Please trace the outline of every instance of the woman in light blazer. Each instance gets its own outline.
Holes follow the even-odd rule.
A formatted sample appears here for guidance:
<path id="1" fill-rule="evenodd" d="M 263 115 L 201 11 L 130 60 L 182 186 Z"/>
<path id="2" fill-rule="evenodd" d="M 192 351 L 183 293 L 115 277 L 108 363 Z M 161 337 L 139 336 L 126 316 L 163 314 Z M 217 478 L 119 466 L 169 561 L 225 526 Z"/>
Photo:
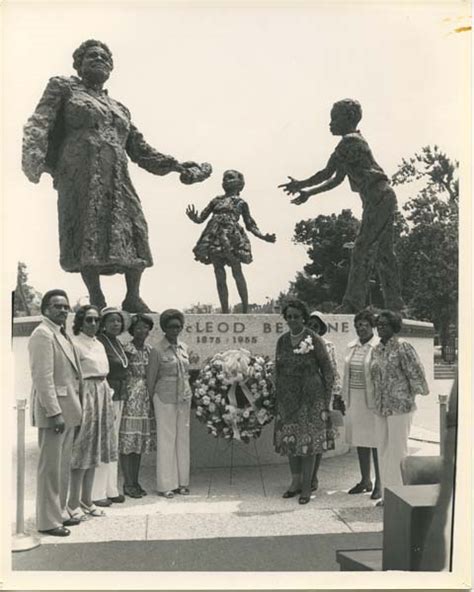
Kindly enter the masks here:
<path id="1" fill-rule="evenodd" d="M 358 456 L 361 476 L 361 480 L 348 491 L 349 494 L 358 494 L 372 491 L 371 499 L 380 499 L 381 495 L 380 477 L 377 453 L 377 442 L 375 432 L 375 412 L 374 386 L 371 376 L 370 369 L 373 351 L 379 340 L 374 334 L 374 328 L 376 324 L 376 318 L 369 310 L 363 310 L 354 316 L 354 325 L 358 338 L 350 343 L 345 357 L 343 378 L 341 395 L 346 404 L 347 409 L 346 420 L 346 440 L 349 445 L 357 447 Z M 373 459 L 375 472 L 375 484 L 373 488 L 371 478 L 371 450 Z"/>
<path id="2" fill-rule="evenodd" d="M 149 393 L 152 394 L 155 412 L 157 436 L 157 463 L 156 470 L 158 494 L 167 498 L 173 498 L 175 493 L 189 495 L 190 451 L 190 419 L 191 389 L 189 383 L 189 360 L 187 348 L 178 338 L 184 326 L 184 316 L 179 310 L 169 309 L 161 313 L 159 323 L 165 335 L 155 348 L 150 351 L 147 378 Z"/>

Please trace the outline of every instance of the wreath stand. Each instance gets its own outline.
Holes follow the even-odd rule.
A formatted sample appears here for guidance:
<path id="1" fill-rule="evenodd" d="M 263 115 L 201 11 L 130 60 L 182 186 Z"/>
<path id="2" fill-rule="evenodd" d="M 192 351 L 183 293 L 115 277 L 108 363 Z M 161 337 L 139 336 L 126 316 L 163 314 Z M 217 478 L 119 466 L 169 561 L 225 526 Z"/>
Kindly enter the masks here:
<path id="1" fill-rule="evenodd" d="M 230 454 L 229 480 L 229 484 L 232 485 L 234 464 L 234 446 L 245 455 L 250 458 L 257 461 L 256 465 L 259 471 L 261 479 L 264 496 L 266 497 L 266 494 L 260 457 L 258 452 L 257 439 L 252 439 L 252 442 L 246 443 L 233 438 L 229 440 L 222 438 L 216 438 L 216 441 L 211 464 L 212 468 L 219 468 L 215 466 L 215 462 L 219 446 L 219 441 L 224 440 L 224 445 L 220 450 L 225 454 Z M 209 496 L 212 486 L 213 474 L 212 473 L 209 482 L 208 494 Z M 249 451 L 248 448 L 253 444 L 253 452 Z"/>

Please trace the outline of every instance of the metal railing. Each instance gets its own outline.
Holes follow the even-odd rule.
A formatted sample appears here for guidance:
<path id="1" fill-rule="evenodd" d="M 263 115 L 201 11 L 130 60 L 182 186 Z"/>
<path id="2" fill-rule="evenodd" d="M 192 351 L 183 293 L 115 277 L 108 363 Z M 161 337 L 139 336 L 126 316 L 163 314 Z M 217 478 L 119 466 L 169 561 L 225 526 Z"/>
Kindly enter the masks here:
<path id="1" fill-rule="evenodd" d="M 25 415 L 27 404 L 27 399 L 17 399 L 16 403 L 17 417 L 17 484 L 16 517 L 16 532 L 13 536 L 12 547 L 12 551 L 16 552 L 29 550 L 39 546 L 41 542 L 39 537 L 25 533 L 24 514 L 25 474 Z"/>

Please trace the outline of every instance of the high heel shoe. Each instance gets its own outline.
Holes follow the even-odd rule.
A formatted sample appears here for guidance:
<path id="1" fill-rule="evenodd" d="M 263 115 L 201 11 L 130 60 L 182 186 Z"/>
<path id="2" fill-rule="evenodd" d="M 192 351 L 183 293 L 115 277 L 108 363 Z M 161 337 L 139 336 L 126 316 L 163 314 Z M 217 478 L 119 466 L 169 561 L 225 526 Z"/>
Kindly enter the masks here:
<path id="1" fill-rule="evenodd" d="M 382 496 L 379 488 L 374 488 L 372 493 L 370 497 L 371 499 L 376 500 L 381 499 Z"/>
<path id="2" fill-rule="evenodd" d="M 292 498 L 301 493 L 301 489 L 300 489 L 292 491 L 293 490 L 288 490 L 281 496 L 285 499 Z"/>
<path id="3" fill-rule="evenodd" d="M 142 488 L 140 484 L 137 483 L 135 487 L 136 487 L 143 497 L 147 495 L 147 492 Z"/>
<path id="4" fill-rule="evenodd" d="M 139 489 L 133 486 L 128 486 L 124 485 L 123 492 L 124 490 L 124 494 L 132 498 L 138 499 L 142 497 L 142 495 Z"/>
<path id="5" fill-rule="evenodd" d="M 372 482 L 366 483 L 368 484 L 364 484 L 361 482 L 359 483 L 358 483 L 348 491 L 348 494 L 360 494 L 366 492 L 371 492 L 372 490 Z"/>

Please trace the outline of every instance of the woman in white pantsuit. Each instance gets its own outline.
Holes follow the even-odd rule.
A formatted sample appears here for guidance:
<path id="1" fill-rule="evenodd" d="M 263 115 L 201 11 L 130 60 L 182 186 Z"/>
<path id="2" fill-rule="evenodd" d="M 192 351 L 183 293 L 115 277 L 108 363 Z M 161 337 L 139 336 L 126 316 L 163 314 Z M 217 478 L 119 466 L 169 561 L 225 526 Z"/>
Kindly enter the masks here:
<path id="1" fill-rule="evenodd" d="M 386 310 L 380 313 L 377 320 L 377 329 L 381 342 L 374 348 L 371 365 L 371 374 L 374 384 L 375 408 L 376 417 L 375 428 L 383 494 L 383 488 L 402 485 L 401 462 L 408 454 L 408 441 L 413 415 L 416 408 L 415 399 L 416 395 L 428 395 L 429 391 L 421 361 L 412 345 L 398 338 L 396 334 L 400 332 L 402 325 L 401 314 Z M 383 500 L 380 500 L 377 505 L 383 505 Z"/>
<path id="2" fill-rule="evenodd" d="M 190 451 L 190 419 L 191 389 L 189 383 L 189 359 L 186 345 L 178 339 L 184 325 L 184 316 L 179 310 L 169 309 L 161 313 L 159 323 L 165 335 L 155 348 L 150 351 L 148 369 L 148 391 L 153 394 L 153 401 L 155 412 L 157 436 L 157 465 L 156 469 L 158 494 L 171 499 L 175 493 L 189 495 Z"/>

